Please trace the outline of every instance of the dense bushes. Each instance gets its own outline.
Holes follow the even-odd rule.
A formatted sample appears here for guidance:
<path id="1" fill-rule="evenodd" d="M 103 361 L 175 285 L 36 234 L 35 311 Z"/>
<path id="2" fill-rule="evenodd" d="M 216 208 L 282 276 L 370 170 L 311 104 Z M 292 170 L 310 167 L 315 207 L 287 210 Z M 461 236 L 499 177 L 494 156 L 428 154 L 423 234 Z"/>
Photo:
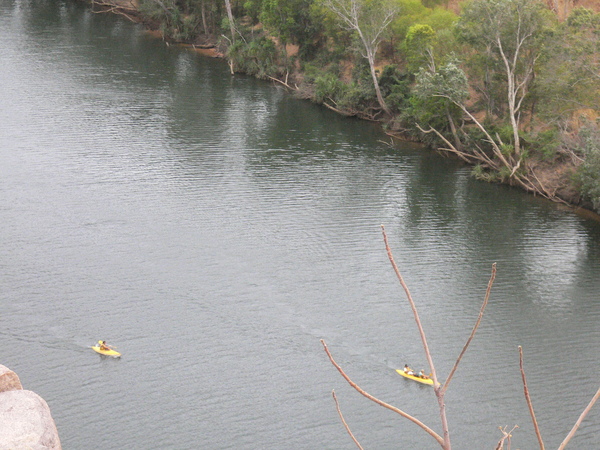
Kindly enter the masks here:
<path id="1" fill-rule="evenodd" d="M 236 70 L 264 79 L 278 75 L 278 68 L 277 64 L 278 58 L 278 51 L 273 41 L 263 36 L 249 42 L 238 40 L 229 47 L 227 55 L 232 65 Z"/>

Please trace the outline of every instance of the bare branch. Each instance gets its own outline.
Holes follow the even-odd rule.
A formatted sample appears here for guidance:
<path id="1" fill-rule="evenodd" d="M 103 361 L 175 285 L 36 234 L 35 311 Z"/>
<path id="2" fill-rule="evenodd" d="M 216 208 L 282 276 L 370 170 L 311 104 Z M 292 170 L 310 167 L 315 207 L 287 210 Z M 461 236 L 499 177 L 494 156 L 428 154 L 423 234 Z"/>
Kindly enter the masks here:
<path id="1" fill-rule="evenodd" d="M 452 378 L 457 369 L 460 362 L 471 342 L 481 322 L 484 312 L 489 300 L 491 289 L 493 285 L 496 275 L 496 263 L 492 263 L 492 272 L 489 280 L 484 299 L 483 303 L 480 309 L 479 315 L 470 335 L 465 344 L 455 363 L 442 388 L 441 392 L 445 393 Z"/>
<path id="2" fill-rule="evenodd" d="M 578 429 L 584 419 L 600 396 L 600 387 L 588 405 L 582 413 L 572 429 L 564 440 L 559 447 L 558 450 L 563 450 Z"/>
<path id="3" fill-rule="evenodd" d="M 504 442 L 507 441 L 507 446 L 508 444 L 507 450 L 510 450 L 510 440 L 512 436 L 512 432 L 519 426 L 515 425 L 511 430 L 507 432 L 506 430 L 507 426 L 503 427 L 505 428 L 499 427 L 500 430 L 503 434 L 503 436 L 498 443 L 495 449 L 496 450 L 503 450 L 504 448 Z"/>
<path id="4" fill-rule="evenodd" d="M 401 410 L 378 399 L 365 391 L 361 388 L 348 377 L 340 366 L 336 363 L 328 349 L 327 345 L 322 338 L 321 342 L 327 355 L 332 363 L 340 373 L 345 380 L 359 393 L 375 403 L 398 414 L 414 423 L 420 427 L 434 438 L 442 446 L 444 445 L 444 441 L 437 433 L 417 419 Z"/>
<path id="5" fill-rule="evenodd" d="M 335 392 L 335 390 L 332 390 L 332 395 L 335 402 L 337 411 L 344 426 L 346 430 L 354 442 L 360 450 L 363 450 L 363 448 L 357 440 L 351 431 L 344 418 L 340 408 L 339 405 Z"/>
<path id="6" fill-rule="evenodd" d="M 268 76 L 268 78 L 275 82 L 282 84 L 285 87 L 290 90 L 298 90 L 297 87 L 295 88 L 287 83 L 287 75 L 285 81 L 283 80 L 279 80 L 279 79 L 274 77 Z"/>
<path id="7" fill-rule="evenodd" d="M 522 377 L 524 389 L 524 393 L 526 400 L 532 419 L 535 431 L 540 446 L 540 450 L 544 450 L 544 446 L 533 408 L 528 389 L 523 364 L 523 353 L 522 348 L 523 347 L 519 346 L 520 364 L 520 369 Z"/>
<path id="8" fill-rule="evenodd" d="M 444 150 L 455 154 L 464 161 L 468 163 L 473 163 L 473 161 L 479 161 L 484 163 L 490 167 L 495 167 L 495 165 L 491 159 L 481 151 L 473 151 L 473 153 L 469 153 L 458 149 L 436 129 L 432 127 L 428 130 L 423 129 L 419 124 L 414 124 L 421 132 L 425 134 L 434 133 L 449 147 L 445 148 L 439 148 L 439 150 Z"/>
<path id="9" fill-rule="evenodd" d="M 435 369 L 424 331 L 417 311 L 415 303 L 407 286 L 404 281 L 400 272 L 394 260 L 388 241 L 384 226 L 381 225 L 383 235 L 387 253 L 390 261 L 399 281 L 405 292 L 417 324 L 428 362 L 431 370 L 435 388 L 439 388 L 440 384 L 438 381 Z"/>

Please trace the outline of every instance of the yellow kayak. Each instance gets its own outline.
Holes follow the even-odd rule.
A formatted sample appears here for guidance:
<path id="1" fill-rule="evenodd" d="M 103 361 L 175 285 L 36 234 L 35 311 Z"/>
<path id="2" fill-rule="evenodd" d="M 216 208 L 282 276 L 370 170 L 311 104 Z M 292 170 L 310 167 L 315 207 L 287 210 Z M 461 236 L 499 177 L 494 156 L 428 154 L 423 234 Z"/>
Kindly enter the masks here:
<path id="1" fill-rule="evenodd" d="M 122 356 L 120 355 L 122 354 L 112 349 L 106 350 L 101 349 L 99 346 L 92 346 L 91 348 L 98 353 L 102 355 L 109 356 L 118 357 Z"/>
<path id="2" fill-rule="evenodd" d="M 410 374 L 404 372 L 404 370 L 400 369 L 395 369 L 398 373 L 406 378 L 425 384 L 429 385 L 433 385 L 433 380 L 430 378 L 421 378 L 417 376 L 412 375 L 408 375 Z"/>

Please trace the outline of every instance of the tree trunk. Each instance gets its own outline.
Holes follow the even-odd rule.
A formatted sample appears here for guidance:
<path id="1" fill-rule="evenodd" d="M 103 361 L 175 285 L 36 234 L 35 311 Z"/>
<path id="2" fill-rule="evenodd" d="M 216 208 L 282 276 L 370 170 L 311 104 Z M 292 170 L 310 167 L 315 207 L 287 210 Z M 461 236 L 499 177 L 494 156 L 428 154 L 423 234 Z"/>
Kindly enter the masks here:
<path id="1" fill-rule="evenodd" d="M 386 114 L 391 115 L 391 112 L 387 106 L 381 92 L 375 68 L 375 58 L 376 48 L 374 49 L 371 47 L 360 30 L 358 30 L 359 34 L 363 43 L 365 47 L 366 53 L 366 57 L 368 61 L 377 99 L 379 104 Z"/>
<path id="2" fill-rule="evenodd" d="M 232 42 L 235 42 L 235 25 L 234 18 L 232 13 L 231 4 L 230 0 L 225 0 L 225 3 L 227 11 L 229 21 L 230 25 L 230 30 L 232 37 Z"/>
<path id="3" fill-rule="evenodd" d="M 377 99 L 379 104 L 385 112 L 386 114 L 391 115 L 391 112 L 387 106 L 383 97 L 381 93 L 380 87 L 378 81 L 377 74 L 375 69 L 374 62 L 370 57 L 369 59 L 370 70 L 373 81 Z"/>
<path id="4" fill-rule="evenodd" d="M 208 35 L 208 28 L 206 20 L 205 3 L 206 2 L 202 1 L 201 6 L 201 15 L 204 32 L 205 35 Z"/>
<path id="5" fill-rule="evenodd" d="M 462 143 L 458 135 L 458 134 L 454 120 L 453 120 L 448 107 L 446 107 L 446 116 L 448 121 L 450 125 L 451 131 L 455 142 L 455 146 L 460 152 L 462 149 Z"/>

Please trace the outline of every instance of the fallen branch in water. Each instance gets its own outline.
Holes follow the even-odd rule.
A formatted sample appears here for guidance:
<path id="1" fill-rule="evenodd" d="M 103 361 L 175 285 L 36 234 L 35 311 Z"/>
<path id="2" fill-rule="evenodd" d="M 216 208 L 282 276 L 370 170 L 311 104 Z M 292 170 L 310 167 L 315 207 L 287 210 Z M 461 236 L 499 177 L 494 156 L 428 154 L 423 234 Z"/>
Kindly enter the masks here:
<path id="1" fill-rule="evenodd" d="M 97 14 L 104 13 L 113 13 L 121 15 L 125 17 L 129 20 L 133 22 L 137 22 L 137 21 L 133 14 L 137 13 L 137 9 L 131 0 L 128 2 L 128 6 L 117 2 L 107 1 L 92 0 L 92 6 L 99 6 L 103 8 L 101 11 L 97 11 L 92 8 L 92 12 Z"/>
<path id="2" fill-rule="evenodd" d="M 287 74 L 286 76 L 286 80 L 284 81 L 279 79 L 275 77 L 268 76 L 269 79 L 273 81 L 281 84 L 288 89 L 291 90 L 295 91 L 298 90 L 296 86 L 296 88 L 292 86 L 287 83 Z"/>

